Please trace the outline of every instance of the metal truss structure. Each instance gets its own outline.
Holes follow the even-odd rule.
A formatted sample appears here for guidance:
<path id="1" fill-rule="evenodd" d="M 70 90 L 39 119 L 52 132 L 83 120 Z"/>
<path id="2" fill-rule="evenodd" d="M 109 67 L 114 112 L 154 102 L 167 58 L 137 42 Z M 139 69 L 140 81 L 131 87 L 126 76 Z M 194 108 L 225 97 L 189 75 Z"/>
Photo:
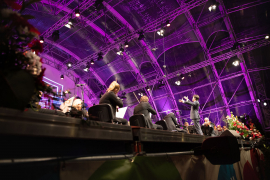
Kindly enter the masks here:
<path id="1" fill-rule="evenodd" d="M 209 110 L 202 110 L 201 115 L 225 110 L 227 114 L 230 114 L 230 108 L 244 106 L 253 103 L 255 112 L 262 124 L 262 112 L 259 105 L 256 100 L 256 95 L 249 74 L 252 71 L 254 78 L 257 91 L 260 99 L 266 99 L 264 89 L 260 81 L 260 77 L 258 71 L 264 69 L 247 69 L 242 54 L 263 46 L 269 45 L 270 43 L 268 40 L 261 40 L 264 35 L 245 37 L 237 39 L 229 19 L 228 14 L 265 3 L 270 1 L 259 1 L 259 0 L 226 10 L 222 0 L 218 0 L 220 4 L 220 13 L 201 20 L 196 22 L 192 16 L 190 10 L 207 2 L 207 0 L 192 0 L 186 3 L 178 0 L 180 7 L 171 12 L 166 14 L 152 22 L 145 25 L 139 29 L 135 29 L 112 7 L 108 3 L 103 2 L 106 8 L 106 12 L 109 12 L 108 16 L 113 20 L 122 24 L 118 34 L 119 38 L 116 42 L 105 32 L 92 23 L 104 15 L 105 11 L 96 12 L 88 17 L 82 17 L 87 26 L 91 26 L 106 44 L 98 50 L 104 54 L 116 48 L 118 48 L 120 44 L 138 37 L 138 32 L 152 32 L 157 30 L 157 24 L 164 24 L 167 20 L 171 21 L 181 14 L 185 14 L 191 27 L 184 27 L 180 30 L 162 40 L 156 42 L 157 46 L 174 38 L 182 36 L 190 31 L 194 32 L 207 57 L 205 61 L 189 66 L 176 72 L 165 74 L 157 61 L 158 58 L 154 56 L 148 43 L 144 41 L 140 41 L 140 47 L 148 55 L 155 70 L 155 74 L 149 75 L 158 77 L 150 81 L 146 81 L 147 76 L 141 75 L 139 65 L 137 65 L 131 57 L 141 52 L 124 53 L 123 57 L 127 62 L 137 80 L 139 85 L 124 90 L 121 92 L 129 93 L 154 85 L 160 80 L 165 80 L 167 93 L 154 98 L 151 92 L 146 91 L 156 110 L 155 100 L 161 99 L 165 97 L 171 97 L 174 105 L 174 110 L 177 110 L 178 108 L 174 95 L 190 91 L 194 91 L 194 89 L 190 89 L 177 93 L 173 93 L 167 80 L 176 77 L 178 73 L 183 74 L 191 72 L 207 66 L 211 67 L 213 73 L 216 81 L 195 88 L 195 89 L 209 85 L 218 86 L 225 106 Z M 221 82 L 233 78 L 242 76 L 248 86 L 251 99 L 252 100 L 231 105 L 230 102 L 232 100 L 227 101 Z M 213 49 L 207 48 L 206 43 L 199 29 L 221 18 L 222 17 L 230 36 L 220 46 Z M 97 58 L 97 53 L 92 54 L 86 58 L 82 59 L 58 44 L 45 39 L 45 53 L 50 54 L 51 50 L 54 46 L 63 51 L 56 53 L 66 59 L 74 58 L 74 65 L 69 69 L 62 69 L 67 75 L 84 65 L 91 60 Z M 60 0 L 57 2 L 53 2 L 46 0 L 42 0 L 41 3 L 60 8 L 53 13 L 57 14 L 64 10 L 67 14 L 41 35 L 45 38 L 51 37 L 53 31 L 59 29 L 65 25 L 75 9 L 71 10 L 66 8 L 73 0 Z M 218 73 L 215 67 L 215 63 L 229 59 L 234 56 L 238 56 L 241 61 L 241 72 L 235 73 L 228 76 L 221 77 Z M 98 76 L 98 72 L 103 70 L 104 66 L 96 70 L 90 69 L 90 74 L 80 78 L 83 80 L 94 79 L 98 86 L 102 91 L 106 87 L 105 82 Z M 254 40 L 260 40 L 256 42 L 223 54 L 218 56 L 212 57 L 213 55 L 232 47 L 235 42 L 245 42 Z M 79 7 L 81 13 L 94 4 L 94 0 L 83 0 Z M 65 67 L 65 62 L 61 63 L 60 61 L 54 62 L 50 59 L 46 63 L 54 67 Z M 110 63 L 110 66 L 117 66 L 117 64 L 123 62 L 121 58 Z M 96 102 L 96 96 L 89 88 L 89 97 Z M 183 43 L 192 42 L 189 38 L 180 42 Z M 265 111 L 264 116 L 269 118 L 270 113 Z M 125 29 L 129 29 L 128 33 L 123 33 Z M 180 113 L 176 115 L 180 118 Z M 57 3 L 62 4 L 58 7 Z M 210 94 L 208 98 L 212 95 Z"/>

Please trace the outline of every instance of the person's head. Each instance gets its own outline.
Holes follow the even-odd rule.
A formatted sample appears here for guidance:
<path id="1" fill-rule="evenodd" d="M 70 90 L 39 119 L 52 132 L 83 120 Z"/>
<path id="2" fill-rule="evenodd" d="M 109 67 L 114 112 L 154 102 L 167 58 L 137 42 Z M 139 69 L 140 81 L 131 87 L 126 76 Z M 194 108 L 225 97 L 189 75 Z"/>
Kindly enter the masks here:
<path id="1" fill-rule="evenodd" d="M 227 127 L 225 126 L 223 126 L 223 129 L 227 129 Z"/>
<path id="2" fill-rule="evenodd" d="M 209 118 L 205 117 L 207 118 L 204 118 L 205 123 L 208 123 L 209 122 Z"/>
<path id="3" fill-rule="evenodd" d="M 107 92 L 113 91 L 116 95 L 120 90 L 120 85 L 115 81 L 113 81 L 110 85 L 108 89 L 107 88 Z"/>
<path id="4" fill-rule="evenodd" d="M 200 100 L 199 99 L 199 95 L 194 95 L 192 99 L 193 102 L 196 101 Z"/>
<path id="5" fill-rule="evenodd" d="M 140 98 L 140 102 L 148 102 L 149 100 L 147 96 L 143 96 Z"/>
<path id="6" fill-rule="evenodd" d="M 185 121 L 184 126 L 189 126 L 189 124 L 190 123 L 186 122 Z"/>
<path id="7" fill-rule="evenodd" d="M 77 110 L 81 110 L 82 108 L 82 100 L 80 99 L 75 99 L 72 106 L 76 108 Z"/>

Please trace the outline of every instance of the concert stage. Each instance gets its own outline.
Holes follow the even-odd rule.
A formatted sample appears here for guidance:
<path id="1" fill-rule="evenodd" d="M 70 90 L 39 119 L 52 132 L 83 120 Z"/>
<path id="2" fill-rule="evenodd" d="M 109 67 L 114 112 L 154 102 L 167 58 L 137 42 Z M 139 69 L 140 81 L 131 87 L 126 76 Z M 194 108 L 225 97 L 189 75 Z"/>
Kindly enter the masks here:
<path id="1" fill-rule="evenodd" d="M 163 130 L 159 130 L 136 127 L 117 125 L 103 122 L 93 121 L 86 122 L 82 120 L 74 118 L 40 113 L 31 111 L 22 112 L 22 111 L 0 108 L 0 138 L 1 148 L 0 159 L 17 158 L 55 157 L 76 157 L 87 156 L 110 155 L 119 155 L 137 153 L 153 153 L 172 152 L 189 151 L 194 148 L 200 146 L 208 136 L 204 136 L 188 134 L 177 132 L 170 132 Z M 244 146 L 252 143 L 249 141 L 245 141 Z M 238 145 L 241 146 L 241 140 Z"/>

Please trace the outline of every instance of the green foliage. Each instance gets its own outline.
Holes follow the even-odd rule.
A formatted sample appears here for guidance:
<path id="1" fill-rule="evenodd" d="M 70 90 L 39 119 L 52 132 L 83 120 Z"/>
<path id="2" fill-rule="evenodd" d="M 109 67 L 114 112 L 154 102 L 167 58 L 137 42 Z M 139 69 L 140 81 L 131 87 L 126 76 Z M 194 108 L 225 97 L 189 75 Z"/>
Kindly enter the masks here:
<path id="1" fill-rule="evenodd" d="M 250 124 L 250 129 L 238 120 L 238 117 L 233 115 L 233 113 L 231 113 L 231 117 L 227 116 L 226 119 L 227 120 L 222 120 L 228 124 L 228 129 L 230 130 L 234 130 L 240 134 L 244 139 L 247 138 L 251 139 L 253 140 L 257 138 L 261 138 L 262 136 L 258 130 L 257 131 L 253 123 Z"/>

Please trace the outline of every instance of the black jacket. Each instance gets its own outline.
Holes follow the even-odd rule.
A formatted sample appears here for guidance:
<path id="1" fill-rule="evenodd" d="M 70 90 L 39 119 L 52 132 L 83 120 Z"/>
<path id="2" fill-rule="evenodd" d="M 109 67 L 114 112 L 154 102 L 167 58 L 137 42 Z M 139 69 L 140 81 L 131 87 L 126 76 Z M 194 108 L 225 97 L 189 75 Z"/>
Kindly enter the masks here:
<path id="1" fill-rule="evenodd" d="M 200 105 L 198 101 L 190 102 L 192 101 L 188 100 L 183 102 L 186 104 L 192 105 L 191 106 L 190 115 L 190 119 L 200 119 L 199 111 L 199 107 Z"/>
<path id="2" fill-rule="evenodd" d="M 119 108 L 123 107 L 123 103 L 121 99 L 120 98 L 116 96 L 114 92 L 110 91 L 111 92 L 106 92 L 101 98 L 99 102 L 99 104 L 109 104 L 112 106 L 114 117 L 116 114 L 116 106 L 119 106 Z"/>
<path id="3" fill-rule="evenodd" d="M 155 128 L 152 123 L 151 120 L 149 112 L 150 114 L 150 112 L 154 115 L 158 114 L 156 112 L 151 106 L 148 102 L 140 102 L 134 109 L 134 115 L 137 114 L 143 114 L 145 118 L 147 124 L 149 128 Z"/>
<path id="4" fill-rule="evenodd" d="M 168 114 L 163 118 L 166 122 L 168 127 L 168 130 L 172 131 L 170 130 L 176 130 L 176 125 L 178 125 L 177 121 L 176 120 L 175 114 L 174 113 L 170 113 Z"/>

